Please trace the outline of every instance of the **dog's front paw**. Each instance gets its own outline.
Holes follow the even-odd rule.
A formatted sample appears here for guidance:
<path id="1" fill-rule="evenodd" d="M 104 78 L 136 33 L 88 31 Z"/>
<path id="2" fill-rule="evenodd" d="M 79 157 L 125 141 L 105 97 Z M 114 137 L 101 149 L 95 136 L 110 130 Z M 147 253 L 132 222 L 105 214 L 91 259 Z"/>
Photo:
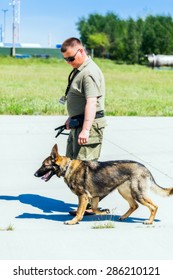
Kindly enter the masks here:
<path id="1" fill-rule="evenodd" d="M 66 225 L 74 225 L 78 223 L 79 222 L 75 219 L 71 219 L 73 220 L 68 220 L 63 223 Z"/>

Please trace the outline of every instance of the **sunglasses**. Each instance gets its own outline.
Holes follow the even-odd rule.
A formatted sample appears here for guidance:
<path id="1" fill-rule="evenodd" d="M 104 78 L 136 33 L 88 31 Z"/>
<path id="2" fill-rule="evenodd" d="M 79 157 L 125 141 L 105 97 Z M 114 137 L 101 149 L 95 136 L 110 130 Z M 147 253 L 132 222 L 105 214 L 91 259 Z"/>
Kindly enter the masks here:
<path id="1" fill-rule="evenodd" d="M 65 58 L 64 56 L 64 59 L 68 62 L 73 62 L 75 59 L 75 57 L 80 49 L 78 49 L 74 56 L 67 57 Z"/>

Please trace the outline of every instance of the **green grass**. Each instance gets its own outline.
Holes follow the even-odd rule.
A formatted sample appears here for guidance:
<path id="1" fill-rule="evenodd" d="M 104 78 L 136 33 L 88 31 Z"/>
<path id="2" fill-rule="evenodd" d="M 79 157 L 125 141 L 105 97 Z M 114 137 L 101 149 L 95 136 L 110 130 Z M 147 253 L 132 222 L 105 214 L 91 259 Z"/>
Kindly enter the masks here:
<path id="1" fill-rule="evenodd" d="M 103 215 L 104 216 L 99 215 L 98 217 L 98 221 L 94 223 L 94 226 L 93 224 L 92 229 L 110 229 L 115 228 L 115 226 L 114 217 L 116 208 L 112 209 L 111 215 L 107 215 L 107 218 L 105 222 L 105 216 Z"/>
<path id="2" fill-rule="evenodd" d="M 8 227 L 4 228 L 0 228 L 0 231 L 13 231 L 14 229 L 14 227 L 10 224 Z"/>
<path id="3" fill-rule="evenodd" d="M 115 224 L 114 223 L 110 221 L 107 221 L 103 223 L 99 222 L 100 223 L 95 223 L 92 227 L 92 229 L 110 229 L 115 228 Z"/>
<path id="4" fill-rule="evenodd" d="M 36 58 L 26 59 L 17 59 L 0 57 L 0 114 L 23 115 L 62 115 L 67 114 L 65 106 L 58 104 L 59 98 L 64 94 L 67 84 L 68 75 L 71 70 L 70 66 L 62 60 L 54 59 L 40 59 Z M 105 77 L 106 85 L 106 92 L 105 107 L 106 115 L 115 116 L 173 116 L 173 86 L 172 88 L 173 73 L 170 69 L 158 70 L 153 70 L 149 67 L 136 65 L 119 65 L 112 61 L 108 60 L 103 60 L 95 59 L 96 62 L 102 70 Z"/>

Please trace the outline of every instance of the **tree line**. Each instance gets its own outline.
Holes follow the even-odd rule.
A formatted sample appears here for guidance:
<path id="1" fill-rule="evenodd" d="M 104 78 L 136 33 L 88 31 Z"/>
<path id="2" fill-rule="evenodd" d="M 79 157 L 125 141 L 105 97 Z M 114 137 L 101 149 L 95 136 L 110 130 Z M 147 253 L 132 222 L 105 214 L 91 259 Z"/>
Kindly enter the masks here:
<path id="1" fill-rule="evenodd" d="M 171 16 L 164 16 L 160 15 L 156 16 L 150 15 L 145 18 L 139 18 L 136 20 L 129 18 L 127 20 L 121 19 L 115 13 L 108 13 L 104 16 L 99 14 L 90 14 L 87 19 L 84 17 L 80 18 L 76 25 L 83 43 L 89 52 L 94 52 L 94 56 L 99 57 L 106 57 L 117 61 L 118 62 L 125 62 L 131 64 L 142 64 L 145 60 L 145 54 L 173 54 L 173 20 Z"/>

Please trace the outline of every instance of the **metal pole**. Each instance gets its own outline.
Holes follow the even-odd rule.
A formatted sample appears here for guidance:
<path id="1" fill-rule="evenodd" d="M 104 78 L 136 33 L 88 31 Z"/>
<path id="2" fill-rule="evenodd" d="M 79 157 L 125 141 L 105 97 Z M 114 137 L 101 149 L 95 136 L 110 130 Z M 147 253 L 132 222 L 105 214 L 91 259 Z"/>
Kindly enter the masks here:
<path id="1" fill-rule="evenodd" d="M 16 54 L 15 47 L 15 26 L 16 28 L 15 23 L 15 1 L 12 1 L 12 5 L 11 3 L 13 10 L 13 21 L 12 36 L 12 55 L 14 58 Z"/>
<path id="2" fill-rule="evenodd" d="M 6 34 L 6 14 L 8 10 L 9 9 L 2 9 L 2 10 L 4 13 L 4 23 L 3 36 L 3 44 L 5 44 Z"/>
<path id="3" fill-rule="evenodd" d="M 0 26 L 1 37 L 0 35 L 0 42 L 4 41 L 3 40 L 2 31 L 3 33 L 2 28 L 2 23 Z"/>

